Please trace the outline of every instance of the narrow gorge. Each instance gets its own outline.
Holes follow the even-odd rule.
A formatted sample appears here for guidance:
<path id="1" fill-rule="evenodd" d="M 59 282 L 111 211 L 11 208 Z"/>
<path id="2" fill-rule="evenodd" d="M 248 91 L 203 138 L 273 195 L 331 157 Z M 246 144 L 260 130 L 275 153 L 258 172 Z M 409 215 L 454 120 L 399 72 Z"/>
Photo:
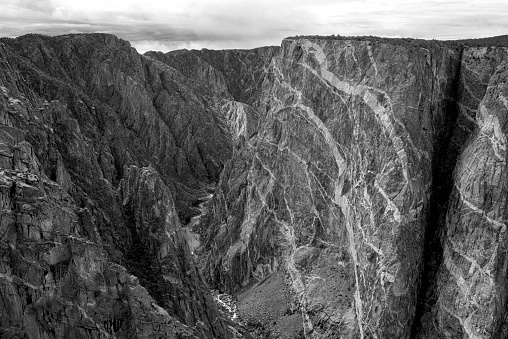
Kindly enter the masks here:
<path id="1" fill-rule="evenodd" d="M 362 338 L 441 338 L 508 339 L 508 270 L 506 146 L 508 105 L 508 44 L 491 39 L 449 42 L 367 37 L 289 37 L 278 47 L 264 47 L 251 50 L 184 50 L 138 54 L 127 42 L 108 34 L 81 34 L 50 37 L 35 34 L 0 41 L 0 338 Z M 211 290 L 234 295 L 241 323 L 230 320 Z"/>

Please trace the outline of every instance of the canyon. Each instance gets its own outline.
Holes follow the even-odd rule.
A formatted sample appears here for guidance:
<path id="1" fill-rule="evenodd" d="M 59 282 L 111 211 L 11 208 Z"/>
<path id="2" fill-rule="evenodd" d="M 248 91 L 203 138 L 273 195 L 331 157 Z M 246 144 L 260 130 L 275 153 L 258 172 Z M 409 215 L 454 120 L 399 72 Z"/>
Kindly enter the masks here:
<path id="1" fill-rule="evenodd" d="M 183 50 L 140 54 L 127 42 L 109 34 L 75 34 L 52 37 L 34 34 L 0 40 L 0 338 L 353 338 L 508 338 L 508 271 L 506 141 L 508 126 L 508 44 L 499 40 L 437 41 L 367 37 L 287 37 L 280 46 L 243 50 Z M 235 320 L 225 310 L 224 295 L 233 295 Z"/>

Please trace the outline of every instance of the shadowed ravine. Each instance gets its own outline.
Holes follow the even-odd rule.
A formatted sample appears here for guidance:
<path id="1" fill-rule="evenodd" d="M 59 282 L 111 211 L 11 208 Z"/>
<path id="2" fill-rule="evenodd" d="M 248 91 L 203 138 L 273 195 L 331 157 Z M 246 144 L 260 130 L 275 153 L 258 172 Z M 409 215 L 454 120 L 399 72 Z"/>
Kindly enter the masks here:
<path id="1" fill-rule="evenodd" d="M 424 258 L 424 268 L 422 273 L 421 284 L 419 291 L 411 337 L 417 338 L 421 330 L 420 325 L 422 316 L 428 312 L 436 304 L 438 297 L 436 294 L 437 280 L 437 273 L 443 262 L 443 248 L 441 243 L 446 225 L 446 214 L 448 207 L 449 198 L 452 191 L 453 183 L 453 172 L 459 153 L 455 150 L 460 147 L 456 144 L 452 144 L 453 135 L 460 111 L 459 106 L 459 92 L 461 72 L 460 62 L 455 75 L 455 82 L 452 89 L 452 96 L 447 109 L 448 114 L 445 124 L 448 126 L 444 132 L 435 142 L 438 150 L 433 161 L 432 181 L 428 222 L 425 232 Z M 462 60 L 463 51 L 461 48 L 459 60 Z"/>

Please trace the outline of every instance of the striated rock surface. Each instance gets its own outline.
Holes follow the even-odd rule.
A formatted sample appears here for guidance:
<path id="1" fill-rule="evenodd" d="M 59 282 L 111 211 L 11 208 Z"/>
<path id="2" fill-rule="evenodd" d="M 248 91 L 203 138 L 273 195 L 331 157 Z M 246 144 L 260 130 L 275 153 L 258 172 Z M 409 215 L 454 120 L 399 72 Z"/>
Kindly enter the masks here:
<path id="1" fill-rule="evenodd" d="M 1 127 L 0 144 L 2 148 L 1 160 L 4 165 L 0 173 L 1 204 L 0 233 L 2 239 L 0 273 L 0 333 L 2 338 L 145 338 L 156 336 L 174 338 L 196 338 L 194 331 L 157 305 L 135 276 L 128 273 L 125 268 L 111 261 L 96 226 L 92 223 L 92 214 L 89 207 L 79 208 L 63 188 L 40 172 L 40 165 L 31 146 L 25 139 L 22 131 L 8 124 Z M 2 115 L 3 122 L 9 122 L 7 115 Z"/>
<path id="2" fill-rule="evenodd" d="M 433 305 L 436 294 L 442 300 L 453 300 L 455 306 L 481 293 L 464 289 L 472 283 L 459 282 L 461 296 L 450 292 L 445 276 L 437 271 L 450 260 L 440 216 L 458 212 L 448 199 L 451 187 L 448 183 L 458 155 L 465 157 L 468 149 L 461 151 L 475 125 L 470 123 L 491 75 L 502 60 L 506 59 L 506 50 L 502 48 L 477 48 L 465 49 L 436 44 L 419 46 L 363 40 L 292 38 L 283 41 L 281 54 L 273 59 L 262 85 L 264 95 L 258 109 L 263 115 L 257 133 L 237 143 L 230 163 L 226 165 L 214 198 L 202 220 L 209 233 L 204 247 L 209 254 L 206 269 L 210 283 L 226 291 L 238 291 L 281 271 L 286 272 L 286 282 L 292 292 L 291 312 L 301 312 L 305 336 L 309 338 L 350 338 L 425 337 L 434 323 L 422 315 Z M 503 264 L 496 261 L 498 285 L 485 292 L 491 302 L 491 311 L 481 312 L 497 327 L 504 317 L 506 276 Z M 503 260 L 504 237 L 488 240 L 499 259 Z M 454 322 L 444 318 L 442 327 L 428 336 L 443 335 L 445 326 Z M 475 308 L 461 311 L 480 324 L 483 318 L 474 316 Z M 504 207 L 504 194 L 499 191 L 492 199 Z M 482 178 L 493 187 L 503 187 L 506 178 L 497 173 L 503 185 Z M 485 332 L 490 325 L 484 322 L 478 327 Z M 498 227 L 506 222 L 499 212 Z M 447 337 L 456 338 L 467 332 L 458 332 Z M 263 326 L 271 328 L 271 323 L 260 321 Z M 497 77 L 495 83 L 503 83 L 504 79 Z M 486 176 L 483 167 L 477 171 Z"/>
<path id="3" fill-rule="evenodd" d="M 131 248 L 127 255 L 128 267 L 132 273 L 139 277 L 142 283 L 150 292 L 159 305 L 177 319 L 183 319 L 184 323 L 200 332 L 202 337 L 209 338 L 226 336 L 227 332 L 222 328 L 216 310 L 216 306 L 194 263 L 174 206 L 170 190 L 165 186 L 157 172 L 152 168 L 138 168 L 133 166 L 127 169 L 121 184 L 120 191 L 124 212 L 127 217 L 127 226 L 131 231 Z"/>
<path id="4" fill-rule="evenodd" d="M 249 138 L 258 131 L 258 124 L 263 115 L 259 110 L 263 108 L 261 103 L 264 99 L 264 89 L 262 85 L 268 74 L 268 70 L 272 60 L 280 51 L 280 47 L 263 47 L 251 50 L 228 50 L 224 51 L 202 50 L 183 50 L 175 51 L 164 54 L 160 52 L 147 52 L 146 55 L 178 70 L 192 81 L 196 90 L 201 93 L 205 92 L 215 99 L 215 104 L 224 124 L 230 132 L 230 137 L 235 141 L 241 138 Z"/>
<path id="5" fill-rule="evenodd" d="M 436 337 L 445 332 L 446 323 L 450 322 L 452 327 L 457 327 L 453 319 L 441 321 L 441 325 L 437 326 L 437 319 L 433 313 L 436 309 L 442 284 L 448 278 L 438 273 L 443 262 L 450 261 L 450 249 L 444 240 L 444 235 L 447 227 L 446 214 L 455 211 L 456 205 L 450 205 L 454 198 L 450 198 L 450 194 L 455 190 L 455 181 L 452 172 L 467 141 L 478 127 L 476 121 L 476 114 L 480 103 L 486 92 L 489 82 L 497 67 L 506 59 L 508 50 L 507 48 L 482 47 L 484 48 L 470 47 L 464 49 L 463 56 L 461 60 L 461 69 L 458 81 L 457 104 L 457 120 L 444 158 L 440 159 L 441 165 L 436 168 L 435 175 L 437 185 L 434 195 L 436 203 L 433 213 L 434 220 L 428 228 L 429 235 L 426 251 L 426 267 L 423 279 L 423 287 L 420 293 L 419 306 L 415 321 L 415 333 L 422 337 Z"/>
<path id="6" fill-rule="evenodd" d="M 436 141 L 446 128 L 447 113 L 460 55 L 455 51 L 443 48 L 413 50 L 402 46 L 353 41 L 323 41 L 307 39 L 288 39 L 283 42 L 281 55 L 273 60 L 267 82 L 266 117 L 257 137 L 249 141 L 224 171 L 222 192 L 218 192 L 214 208 L 219 218 L 212 221 L 217 233 L 209 239 L 211 280 L 226 290 L 235 290 L 280 269 L 285 270 L 294 294 L 294 300 L 302 314 L 306 336 L 312 337 L 342 338 L 402 335 L 409 332 L 415 308 L 418 280 L 421 273 L 424 238 L 432 179 L 432 162 Z"/>
<path id="7" fill-rule="evenodd" d="M 221 128 L 208 93 L 193 91 L 192 82 L 177 70 L 139 55 L 128 43 L 110 35 L 71 35 L 52 38 L 35 35 L 24 36 L 13 40 L 5 40 L 6 45 L 7 61 L 20 72 L 27 89 L 34 90 L 46 101 L 59 101 L 73 113 L 67 117 L 75 120 L 98 154 L 98 164 L 89 164 L 96 173 L 100 173 L 113 184 L 117 184 L 122 174 L 122 167 L 132 163 L 145 165 L 152 164 L 159 172 L 164 173 L 164 181 L 175 193 L 180 216 L 185 220 L 193 214 L 192 205 L 195 201 L 195 192 L 202 190 L 205 184 L 216 182 L 224 162 L 229 158 L 231 146 Z"/>

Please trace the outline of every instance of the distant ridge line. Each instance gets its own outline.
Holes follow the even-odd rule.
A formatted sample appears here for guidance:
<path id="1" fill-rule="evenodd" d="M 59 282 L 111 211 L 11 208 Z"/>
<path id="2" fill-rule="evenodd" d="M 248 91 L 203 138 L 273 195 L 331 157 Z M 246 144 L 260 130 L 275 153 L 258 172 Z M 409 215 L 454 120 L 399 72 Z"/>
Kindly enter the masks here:
<path id="1" fill-rule="evenodd" d="M 418 45 L 424 47 L 430 43 L 432 44 L 443 45 L 453 47 L 465 46 L 470 47 L 508 47 L 508 35 L 502 35 L 490 37 L 469 39 L 445 40 L 430 39 L 410 38 L 395 38 L 372 36 L 373 35 L 365 36 L 351 36 L 331 35 L 327 36 L 311 35 L 302 35 L 298 36 L 290 36 L 285 39 L 295 39 L 302 38 L 328 40 L 351 40 L 368 41 L 400 44 L 405 45 Z"/>

